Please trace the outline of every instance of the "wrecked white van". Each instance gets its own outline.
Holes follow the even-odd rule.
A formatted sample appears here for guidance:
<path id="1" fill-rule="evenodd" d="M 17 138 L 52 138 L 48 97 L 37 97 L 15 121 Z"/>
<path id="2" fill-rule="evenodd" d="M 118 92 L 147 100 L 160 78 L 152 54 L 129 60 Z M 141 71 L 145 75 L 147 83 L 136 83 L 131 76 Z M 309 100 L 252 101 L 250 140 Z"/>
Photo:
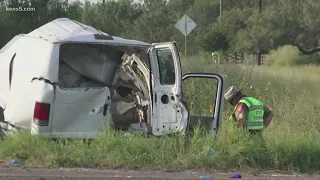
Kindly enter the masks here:
<path id="1" fill-rule="evenodd" d="M 9 132 L 17 128 L 30 129 L 31 133 L 50 137 L 77 138 L 94 138 L 97 134 L 102 133 L 104 128 L 112 126 L 119 129 L 126 130 L 133 128 L 158 136 L 173 132 L 184 132 L 191 118 L 182 98 L 182 80 L 194 77 L 215 78 L 218 82 L 215 105 L 214 117 L 209 117 L 212 122 L 212 128 L 215 132 L 220 125 L 223 107 L 223 98 L 224 80 L 223 76 L 216 74 L 209 74 L 189 73 L 182 76 L 180 61 L 178 52 L 174 42 L 153 44 L 111 36 L 94 28 L 66 18 L 59 18 L 44 25 L 27 34 L 17 35 L 0 50 L 0 115 L 1 127 L 4 132 Z"/>

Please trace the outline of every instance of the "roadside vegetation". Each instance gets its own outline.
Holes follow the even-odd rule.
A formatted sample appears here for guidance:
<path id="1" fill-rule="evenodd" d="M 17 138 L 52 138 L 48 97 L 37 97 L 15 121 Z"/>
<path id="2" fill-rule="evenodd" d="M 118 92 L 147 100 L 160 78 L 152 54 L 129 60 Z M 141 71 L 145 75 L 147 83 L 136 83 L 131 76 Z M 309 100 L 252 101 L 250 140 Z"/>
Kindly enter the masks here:
<path id="1" fill-rule="evenodd" d="M 320 127 L 318 110 L 320 106 L 317 87 L 320 82 L 320 77 L 317 72 L 319 68 L 314 66 L 296 67 L 290 67 L 282 66 L 270 68 L 266 67 L 231 65 L 217 65 L 210 63 L 211 59 L 206 59 L 202 57 L 190 57 L 187 62 L 183 64 L 185 72 L 189 71 L 222 73 L 226 75 L 227 86 L 233 84 L 240 86 L 249 95 L 260 98 L 267 106 L 271 107 L 275 115 L 274 120 L 265 132 L 262 138 L 252 137 L 242 130 L 237 129 L 233 121 L 227 120 L 232 109 L 226 102 L 222 128 L 219 132 L 217 140 L 213 140 L 208 131 L 198 127 L 191 139 L 189 147 L 185 149 L 185 137 L 181 135 L 175 135 L 159 138 L 139 136 L 125 136 L 123 132 L 118 132 L 111 130 L 106 130 L 105 135 L 89 143 L 79 140 L 69 141 L 62 143 L 39 137 L 33 137 L 26 132 L 7 137 L 0 144 L 0 157 L 9 161 L 15 157 L 25 163 L 40 164 L 52 166 L 109 167 L 123 167 L 160 169 L 200 168 L 215 169 L 252 168 L 289 171 L 310 172 L 317 171 L 320 167 L 320 148 L 319 131 Z M 211 92 L 202 92 L 198 97 L 206 99 Z M 205 83 L 196 89 L 209 91 Z M 198 110 L 202 112 L 205 108 L 202 104 Z M 190 82 L 188 89 L 195 90 Z M 210 113 L 211 103 L 207 107 L 207 112 Z M 195 104 L 200 102 L 195 100 Z M 192 102 L 187 102 L 189 106 Z"/>

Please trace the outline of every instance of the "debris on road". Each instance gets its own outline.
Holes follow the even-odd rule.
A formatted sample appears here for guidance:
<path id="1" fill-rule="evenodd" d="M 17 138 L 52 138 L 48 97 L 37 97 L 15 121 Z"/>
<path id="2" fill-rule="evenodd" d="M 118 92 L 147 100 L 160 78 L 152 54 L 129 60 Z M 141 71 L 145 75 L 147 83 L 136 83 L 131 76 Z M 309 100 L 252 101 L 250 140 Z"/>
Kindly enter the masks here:
<path id="1" fill-rule="evenodd" d="M 20 164 L 20 161 L 17 159 L 13 159 L 11 162 L 14 164 Z"/>
<path id="2" fill-rule="evenodd" d="M 198 177 L 201 179 L 212 179 L 214 177 L 210 175 L 204 175 L 202 176 Z"/>
<path id="3" fill-rule="evenodd" d="M 235 174 L 231 177 L 229 178 L 242 178 L 240 174 L 237 173 Z"/>

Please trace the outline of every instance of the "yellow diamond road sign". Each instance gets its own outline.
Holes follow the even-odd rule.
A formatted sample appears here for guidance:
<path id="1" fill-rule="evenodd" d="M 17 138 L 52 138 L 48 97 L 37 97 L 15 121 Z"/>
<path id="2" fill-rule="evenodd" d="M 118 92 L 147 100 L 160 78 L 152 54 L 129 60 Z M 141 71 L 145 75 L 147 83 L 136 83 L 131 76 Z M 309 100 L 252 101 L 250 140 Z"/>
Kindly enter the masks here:
<path id="1" fill-rule="evenodd" d="M 185 14 L 176 24 L 175 26 L 180 32 L 186 36 L 196 27 L 196 23 Z"/>

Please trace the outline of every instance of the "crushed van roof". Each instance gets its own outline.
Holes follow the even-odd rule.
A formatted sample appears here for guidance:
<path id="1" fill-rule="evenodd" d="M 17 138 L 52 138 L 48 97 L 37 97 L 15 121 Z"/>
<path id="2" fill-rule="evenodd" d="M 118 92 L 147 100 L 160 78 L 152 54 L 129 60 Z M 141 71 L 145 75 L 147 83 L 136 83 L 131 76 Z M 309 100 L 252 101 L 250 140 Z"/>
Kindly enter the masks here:
<path id="1" fill-rule="evenodd" d="M 38 28 L 27 34 L 27 36 L 38 37 L 45 39 L 54 43 L 65 42 L 84 42 L 99 43 L 104 42 L 104 43 L 113 45 L 134 46 L 149 47 L 151 44 L 144 42 L 135 40 L 125 39 L 119 37 L 111 36 L 106 33 L 87 25 L 78 22 L 67 18 L 58 18 Z M 112 37 L 112 40 L 108 40 L 98 39 L 95 38 L 95 34 L 103 35 Z"/>

